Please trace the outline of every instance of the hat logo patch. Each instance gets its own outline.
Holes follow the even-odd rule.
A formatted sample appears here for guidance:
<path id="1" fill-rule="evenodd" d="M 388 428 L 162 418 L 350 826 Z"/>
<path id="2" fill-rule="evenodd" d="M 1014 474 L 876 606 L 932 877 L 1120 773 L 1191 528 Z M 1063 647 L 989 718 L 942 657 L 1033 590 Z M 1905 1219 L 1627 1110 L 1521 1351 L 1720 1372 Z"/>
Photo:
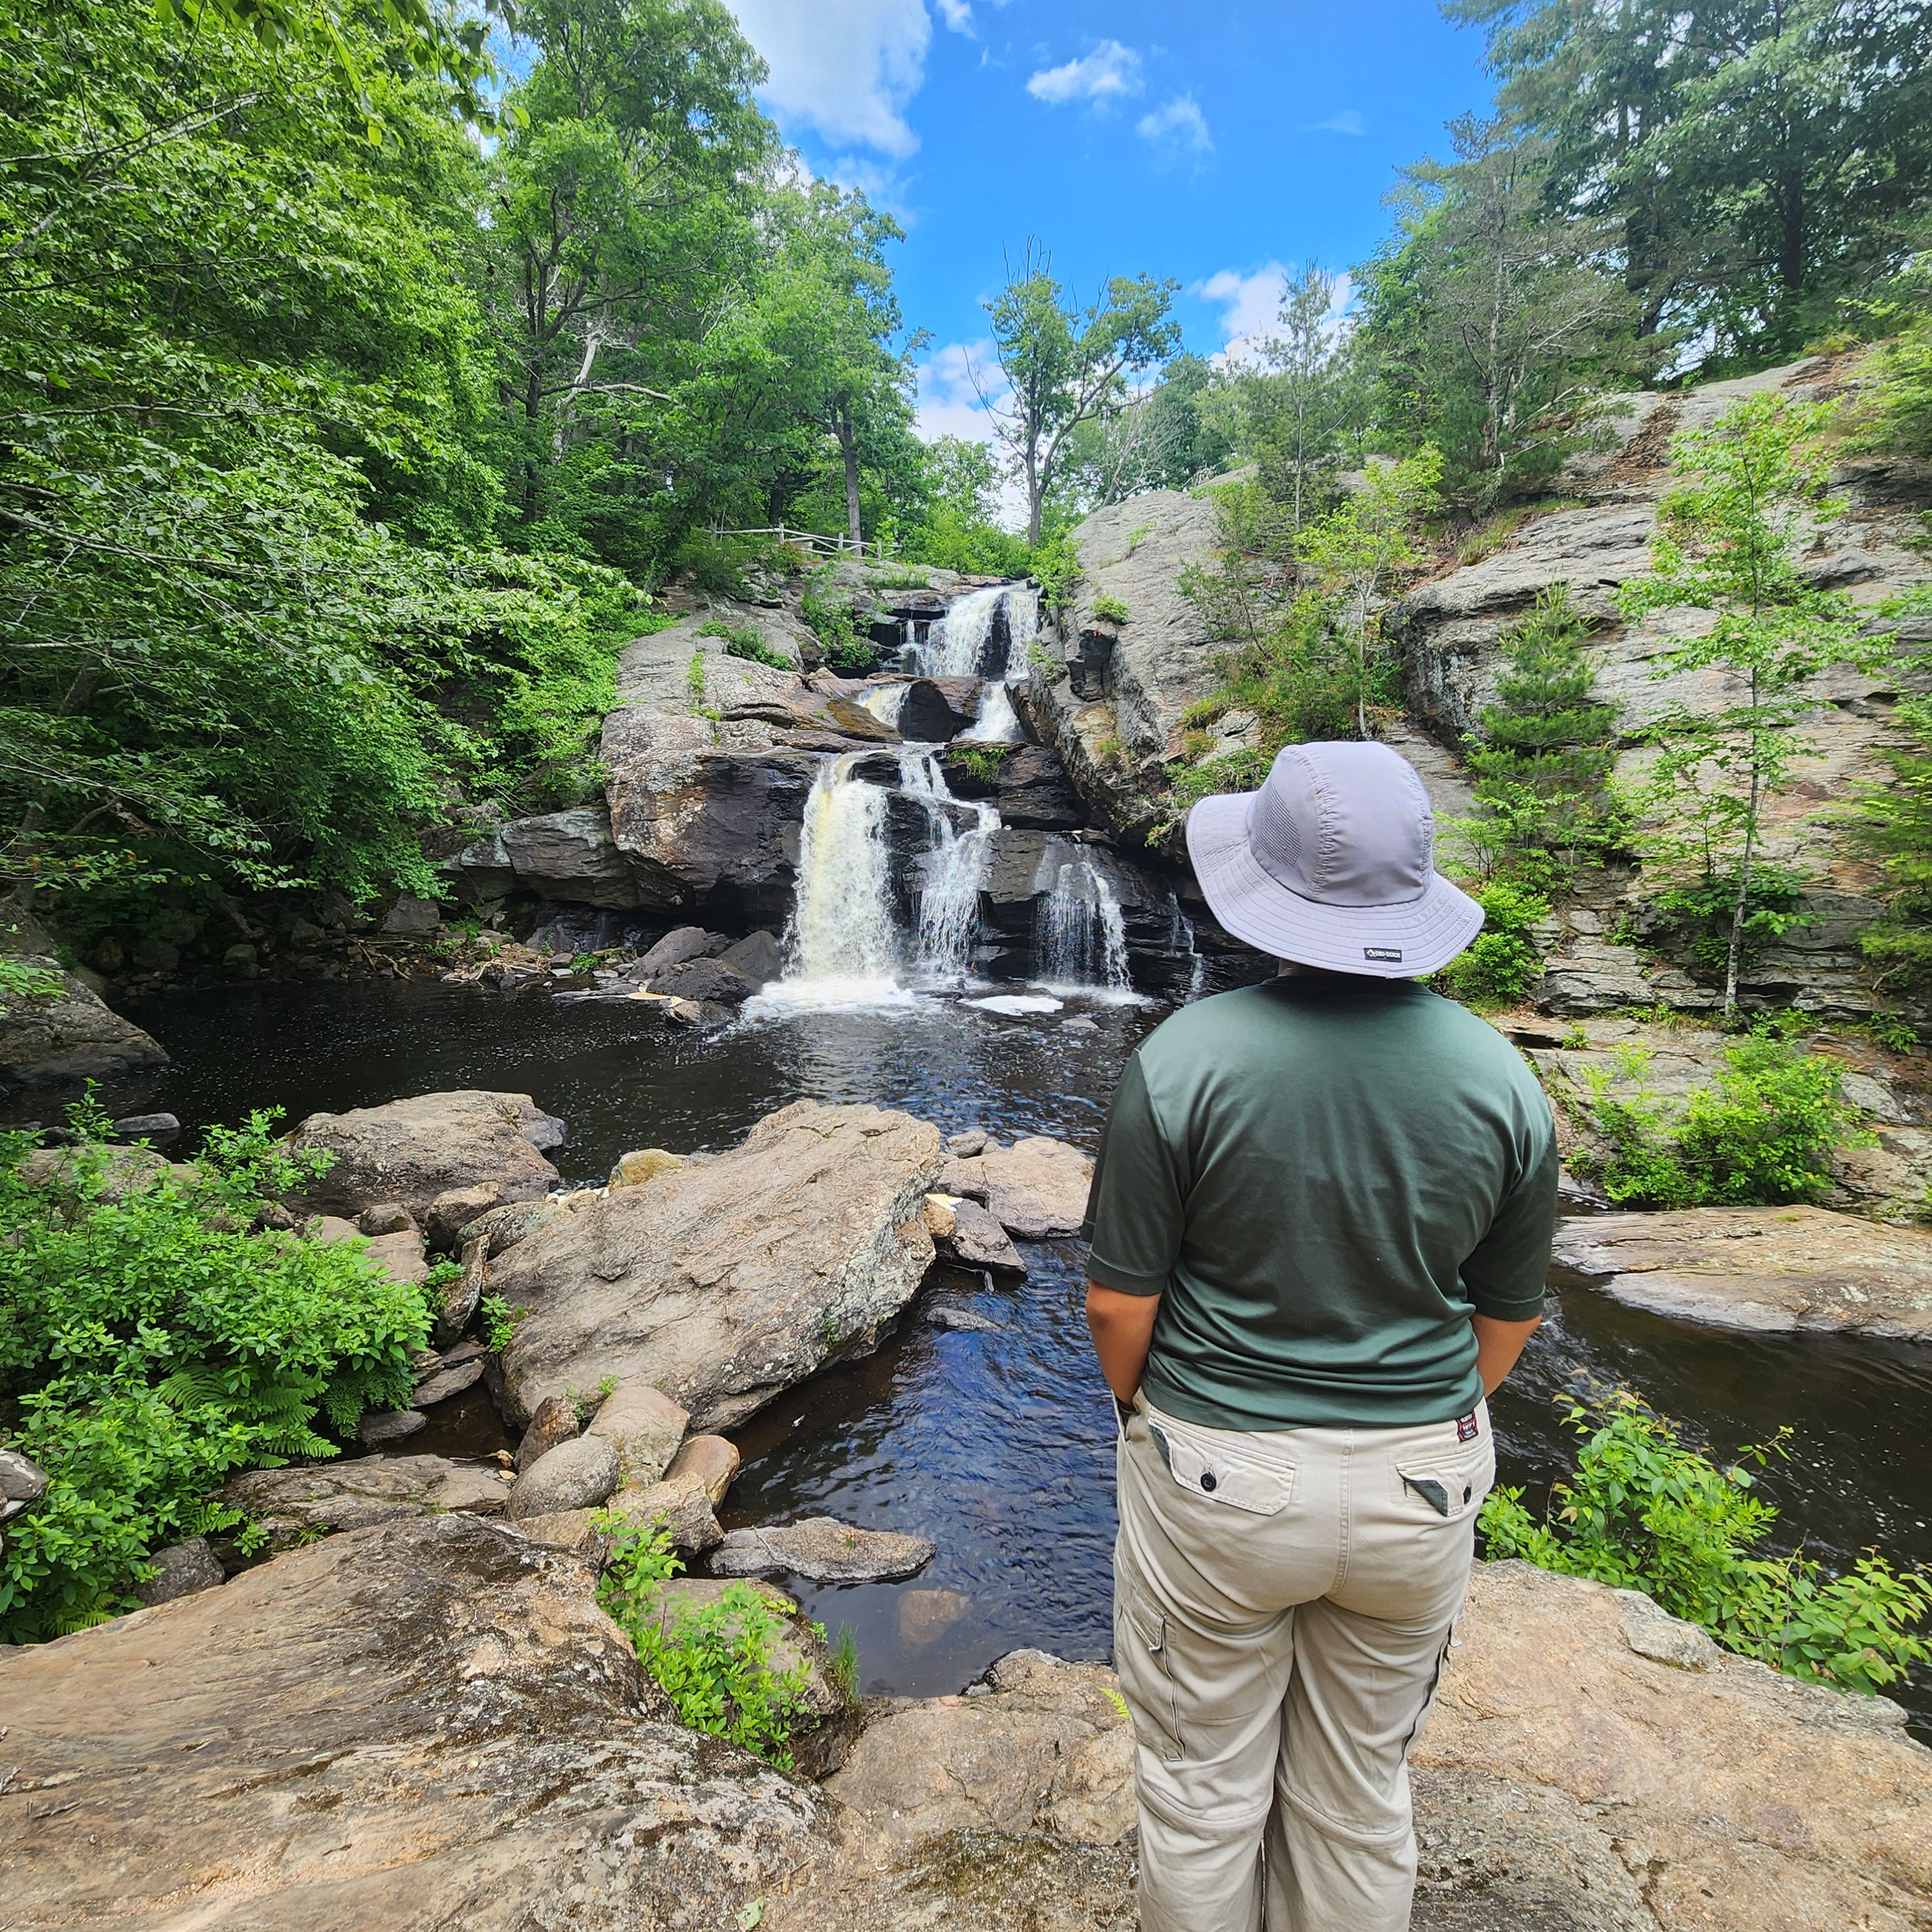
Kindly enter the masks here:
<path id="1" fill-rule="evenodd" d="M 1403 957 L 1402 950 L 1398 948 L 1370 946 L 1363 947 L 1363 956 L 1366 961 L 1388 963 L 1401 963 Z"/>

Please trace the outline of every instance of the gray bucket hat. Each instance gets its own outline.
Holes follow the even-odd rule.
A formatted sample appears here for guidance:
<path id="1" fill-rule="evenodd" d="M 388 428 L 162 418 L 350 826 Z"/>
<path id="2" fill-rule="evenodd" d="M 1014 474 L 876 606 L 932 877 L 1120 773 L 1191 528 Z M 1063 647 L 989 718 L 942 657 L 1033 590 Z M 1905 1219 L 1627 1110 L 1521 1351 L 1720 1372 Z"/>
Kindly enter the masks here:
<path id="1" fill-rule="evenodd" d="M 1412 766 L 1387 745 L 1334 741 L 1284 748 L 1258 792 L 1209 796 L 1194 806 L 1186 824 L 1186 843 L 1201 887 L 1216 920 L 1234 936 L 1276 957 L 1334 971 L 1391 979 L 1421 976 L 1441 968 L 1472 943 L 1484 922 L 1482 907 L 1433 870 L 1434 818 L 1426 789 Z"/>

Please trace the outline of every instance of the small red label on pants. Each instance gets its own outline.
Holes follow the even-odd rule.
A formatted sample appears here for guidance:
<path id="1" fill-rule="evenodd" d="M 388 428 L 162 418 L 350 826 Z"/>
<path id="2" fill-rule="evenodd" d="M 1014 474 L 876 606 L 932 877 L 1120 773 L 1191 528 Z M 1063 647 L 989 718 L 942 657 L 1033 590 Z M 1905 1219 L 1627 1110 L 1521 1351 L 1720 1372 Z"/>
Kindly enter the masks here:
<path id="1" fill-rule="evenodd" d="M 1475 1440 L 1478 1438 L 1479 1430 L 1476 1416 L 1472 1413 L 1457 1420 L 1456 1427 L 1459 1442 L 1466 1442 Z"/>

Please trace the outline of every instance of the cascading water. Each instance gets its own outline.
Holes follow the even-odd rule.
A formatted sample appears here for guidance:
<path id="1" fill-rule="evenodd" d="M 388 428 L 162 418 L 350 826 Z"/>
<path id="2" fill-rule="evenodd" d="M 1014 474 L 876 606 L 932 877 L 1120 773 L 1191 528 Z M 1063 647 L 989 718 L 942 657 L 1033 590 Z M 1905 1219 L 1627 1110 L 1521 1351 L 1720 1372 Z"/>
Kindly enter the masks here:
<path id="1" fill-rule="evenodd" d="M 862 701 L 864 709 L 888 728 L 897 729 L 909 686 L 904 682 L 878 686 L 867 693 Z"/>
<path id="2" fill-rule="evenodd" d="M 970 591 L 950 604 L 944 618 L 932 624 L 924 643 L 916 647 L 920 674 L 929 677 L 974 676 L 997 616 L 1008 594 L 1009 586 L 996 586 Z"/>
<path id="3" fill-rule="evenodd" d="M 972 726 L 961 736 L 966 741 L 982 743 L 1010 743 L 1021 742 L 1024 736 L 1012 700 L 1010 686 L 1004 682 L 988 681 L 983 688 L 977 714 Z"/>
<path id="4" fill-rule="evenodd" d="M 1035 952 L 1040 981 L 1051 988 L 1094 987 L 1122 995 L 1132 994 L 1124 916 L 1118 897 L 1104 874 L 1084 854 L 1058 862 L 1049 890 L 1035 916 Z M 1042 866 L 1052 865 L 1054 854 L 1050 847 Z"/>
<path id="5" fill-rule="evenodd" d="M 908 749 L 901 753 L 902 790 L 926 807 L 935 848 L 925 861 L 924 885 L 920 894 L 917 957 L 923 975 L 934 979 L 964 979 L 968 974 L 979 928 L 980 900 L 990 860 L 992 836 L 1001 827 L 998 810 L 989 802 L 963 803 L 953 799 L 938 760 L 931 753 Z M 956 822 L 958 813 L 970 811 L 976 823 L 962 830 Z"/>
<path id="6" fill-rule="evenodd" d="M 816 772 L 802 824 L 796 903 L 789 938 L 788 980 L 859 987 L 867 984 L 891 986 L 900 956 L 899 938 L 892 914 L 890 853 L 886 838 L 886 794 L 881 788 L 856 776 L 862 753 L 826 758 Z"/>

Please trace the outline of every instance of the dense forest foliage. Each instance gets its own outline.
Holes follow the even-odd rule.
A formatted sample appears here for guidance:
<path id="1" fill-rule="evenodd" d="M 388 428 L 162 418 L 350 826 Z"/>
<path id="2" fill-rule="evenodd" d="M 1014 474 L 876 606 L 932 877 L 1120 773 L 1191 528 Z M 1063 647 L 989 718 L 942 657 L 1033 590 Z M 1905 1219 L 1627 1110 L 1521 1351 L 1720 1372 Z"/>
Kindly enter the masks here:
<path id="1" fill-rule="evenodd" d="M 914 436 L 916 332 L 898 311 L 890 262 L 898 228 L 862 196 L 812 178 L 754 104 L 763 68 L 722 0 L 530 0 L 508 28 L 414 1 L 334 10 L 278 0 L 14 0 L 0 20 L 0 890 L 82 932 L 145 904 L 303 883 L 358 897 L 428 883 L 421 836 L 468 812 L 542 810 L 594 794 L 591 748 L 617 644 L 648 622 L 651 594 L 680 571 L 716 584 L 735 567 L 712 532 L 788 524 L 961 570 L 1053 572 L 1055 538 L 1094 505 L 1253 465 L 1247 520 L 1282 559 L 1339 503 L 1336 478 L 1377 454 L 1432 465 L 1402 517 L 1472 519 L 1537 493 L 1617 390 L 1762 366 L 1813 346 L 1885 337 L 1890 380 L 1865 433 L 1932 447 L 1932 287 L 1922 265 L 1932 178 L 1931 0 L 1579 8 L 1563 0 L 1457 0 L 1454 14 L 1486 35 L 1498 96 L 1404 176 L 1387 242 L 1348 280 L 1305 265 L 1258 353 L 1221 367 L 1180 352 L 1172 280 L 1119 275 L 1086 303 L 1030 244 L 990 306 L 989 443 Z M 1367 634 L 1303 606 L 1293 645 L 1302 681 L 1279 709 L 1323 712 L 1328 658 L 1357 666 L 1340 711 L 1366 715 Z M 1365 580 L 1334 547 L 1305 580 L 1349 602 Z M 1024 498 L 1024 535 L 998 527 L 1002 483 Z"/>

